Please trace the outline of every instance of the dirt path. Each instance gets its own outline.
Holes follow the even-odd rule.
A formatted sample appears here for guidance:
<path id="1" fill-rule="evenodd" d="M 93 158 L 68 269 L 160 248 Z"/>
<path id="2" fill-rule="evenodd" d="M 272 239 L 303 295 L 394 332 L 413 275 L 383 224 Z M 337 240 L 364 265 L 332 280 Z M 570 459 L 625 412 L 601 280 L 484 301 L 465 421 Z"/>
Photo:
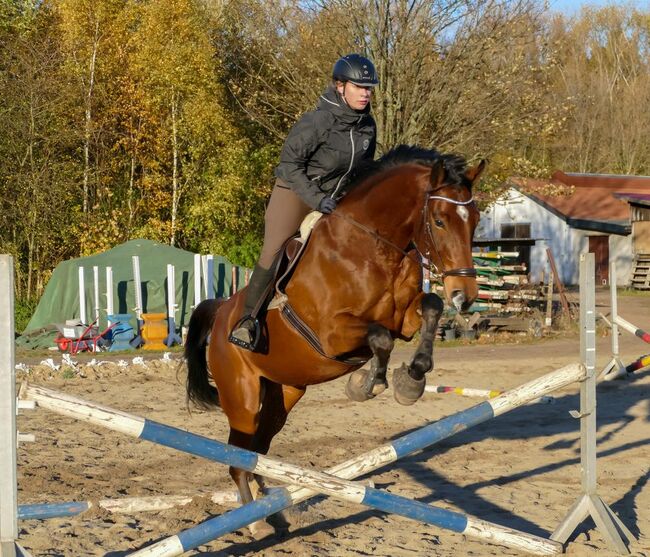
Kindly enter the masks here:
<path id="1" fill-rule="evenodd" d="M 521 409 L 466 432 L 382 470 L 372 476 L 377 487 L 536 534 L 549 535 L 576 499 L 579 482 L 578 424 L 567 412 L 578 407 L 577 385 L 557 393 L 555 405 L 538 404 Z M 37 442 L 19 447 L 19 502 L 63 501 L 164 494 L 203 494 L 232 486 L 225 467 L 38 410 L 19 415 L 20 431 L 37 435 Z M 246 531 L 232 533 L 200 549 L 209 555 L 385 556 L 484 556 L 519 555 L 516 551 L 481 543 L 437 528 L 330 499 L 319 498 L 288 513 L 292 526 L 287 538 L 254 541 Z M 310 389 L 272 445 L 272 456 L 321 470 L 479 401 L 451 395 L 427 395 L 413 407 L 398 406 L 390 391 L 367 403 L 352 403 L 344 397 L 345 378 Z M 599 492 L 638 538 L 632 547 L 633 554 L 650 557 L 650 372 L 640 372 L 630 380 L 599 389 Z M 189 417 L 184 406 L 183 376 L 177 377 L 176 366 L 149 358 L 145 365 L 87 367 L 69 379 L 38 365 L 26 375 L 33 382 L 221 440 L 227 437 L 227 422 L 220 412 L 195 412 Z M 20 522 L 21 543 L 36 555 L 121 555 L 228 510 L 201 496 L 184 508 L 136 515 L 118 515 L 96 510 L 79 517 Z M 436 368 L 428 382 L 496 389 L 509 388 L 578 359 L 578 341 L 574 333 L 533 343 L 485 344 L 436 348 Z M 614 556 L 589 522 L 584 532 L 568 544 L 567 554 L 577 556 Z M 650 297 L 620 297 L 618 310 L 627 320 L 650 329 Z M 650 352 L 639 340 L 624 332 L 621 338 L 621 352 L 625 362 Z M 598 339 L 598 365 L 603 366 L 609 359 L 609 337 Z M 410 356 L 410 346 L 398 348 L 392 361 L 397 365 Z M 604 302 L 598 311 L 608 312 Z"/>

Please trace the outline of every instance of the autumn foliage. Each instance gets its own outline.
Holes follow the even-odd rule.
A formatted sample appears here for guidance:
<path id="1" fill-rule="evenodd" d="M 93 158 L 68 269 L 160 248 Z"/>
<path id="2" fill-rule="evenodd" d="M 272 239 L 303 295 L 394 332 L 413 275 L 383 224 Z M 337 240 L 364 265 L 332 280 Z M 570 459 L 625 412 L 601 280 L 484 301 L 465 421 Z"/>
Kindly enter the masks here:
<path id="1" fill-rule="evenodd" d="M 399 143 L 416 143 L 491 161 L 483 193 L 495 193 L 508 176 L 548 176 L 555 167 L 566 171 L 650 174 L 650 12 L 628 7 L 589 8 L 572 18 L 547 11 L 543 2 L 482 0 L 116 0 L 0 0 L 0 251 L 16 256 L 18 297 L 37 298 L 58 261 L 104 249 L 136 237 L 145 237 L 196 251 L 223 254 L 241 264 L 252 264 L 260 247 L 264 208 L 282 139 L 301 113 L 311 108 L 327 83 L 332 64 L 339 55 L 358 50 L 375 60 L 381 82 L 373 102 L 379 130 L 379 152 Z"/>

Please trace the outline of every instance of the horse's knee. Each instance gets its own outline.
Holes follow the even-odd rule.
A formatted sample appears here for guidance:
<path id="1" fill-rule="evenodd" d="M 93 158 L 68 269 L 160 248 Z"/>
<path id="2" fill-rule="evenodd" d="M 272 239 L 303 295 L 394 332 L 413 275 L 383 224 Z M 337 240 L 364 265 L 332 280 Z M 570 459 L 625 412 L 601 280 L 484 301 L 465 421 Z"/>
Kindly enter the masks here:
<path id="1" fill-rule="evenodd" d="M 385 353 L 390 353 L 394 347 L 394 340 L 390 332 L 383 326 L 376 324 L 371 324 L 368 328 L 368 332 L 367 336 L 369 345 L 374 352 L 381 351 Z"/>
<path id="2" fill-rule="evenodd" d="M 442 313 L 444 308 L 444 303 L 442 299 L 436 294 L 427 294 L 423 296 L 421 303 L 421 307 L 423 318 L 425 319 L 429 318 L 438 319 Z"/>

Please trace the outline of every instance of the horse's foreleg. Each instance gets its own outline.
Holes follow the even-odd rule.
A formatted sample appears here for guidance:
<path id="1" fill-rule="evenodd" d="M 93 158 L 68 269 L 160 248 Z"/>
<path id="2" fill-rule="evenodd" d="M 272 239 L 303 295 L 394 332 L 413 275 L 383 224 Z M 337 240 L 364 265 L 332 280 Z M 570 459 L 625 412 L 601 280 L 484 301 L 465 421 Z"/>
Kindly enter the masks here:
<path id="1" fill-rule="evenodd" d="M 433 345 L 438 323 L 444 307 L 443 301 L 435 294 L 426 294 L 421 300 L 422 322 L 420 333 L 420 342 L 408 367 L 404 364 L 393 373 L 393 386 L 395 399 L 401 404 L 410 405 L 417 401 L 423 394 L 426 381 L 424 375 L 433 368 Z"/>
<path id="2" fill-rule="evenodd" d="M 373 355 L 370 369 L 361 369 L 354 372 L 350 375 L 346 388 L 346 394 L 352 400 L 361 402 L 373 398 L 384 391 L 387 387 L 386 375 L 389 358 L 394 346 L 394 341 L 390 332 L 387 328 L 377 324 L 373 324 L 369 326 L 367 338 L 368 344 L 372 351 Z"/>

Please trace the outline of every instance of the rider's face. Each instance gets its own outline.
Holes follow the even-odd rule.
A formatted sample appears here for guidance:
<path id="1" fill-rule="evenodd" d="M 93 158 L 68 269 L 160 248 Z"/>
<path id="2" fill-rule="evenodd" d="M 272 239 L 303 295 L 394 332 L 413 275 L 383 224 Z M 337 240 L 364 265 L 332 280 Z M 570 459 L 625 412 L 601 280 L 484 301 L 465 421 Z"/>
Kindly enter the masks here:
<path id="1" fill-rule="evenodd" d="M 358 86 L 351 82 L 344 83 L 341 83 L 336 86 L 339 93 L 350 107 L 355 110 L 364 110 L 369 103 L 372 95 L 372 87 L 362 86 Z"/>

